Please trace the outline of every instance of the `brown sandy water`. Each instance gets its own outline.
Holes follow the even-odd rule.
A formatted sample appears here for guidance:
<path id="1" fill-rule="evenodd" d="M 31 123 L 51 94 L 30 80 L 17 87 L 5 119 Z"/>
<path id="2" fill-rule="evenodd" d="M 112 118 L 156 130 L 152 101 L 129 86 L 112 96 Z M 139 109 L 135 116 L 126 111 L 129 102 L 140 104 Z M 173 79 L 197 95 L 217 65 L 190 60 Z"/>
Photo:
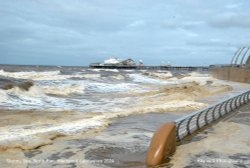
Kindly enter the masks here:
<path id="1" fill-rule="evenodd" d="M 112 124 L 106 128 L 101 130 L 96 130 L 83 135 L 79 134 L 65 137 L 61 137 L 54 140 L 53 143 L 36 149 L 27 150 L 11 149 L 5 151 L 1 153 L 1 166 L 15 167 L 17 165 L 21 167 L 63 167 L 61 166 L 70 167 L 88 167 L 92 165 L 94 167 L 145 167 L 144 161 L 147 148 L 150 142 L 150 138 L 155 130 L 162 124 L 167 121 L 171 121 L 183 114 L 169 113 L 149 113 L 142 115 L 132 115 L 125 117 L 118 118 L 112 122 Z M 70 163 L 60 162 L 60 159 L 65 161 Z M 46 162 L 41 164 L 38 160 Z M 26 160 L 32 163 L 24 163 Z M 22 161 L 18 163 L 14 160 Z M 35 163 L 36 160 L 39 163 Z"/>
<path id="2" fill-rule="evenodd" d="M 72 134 L 85 133 L 92 129 L 99 129 L 106 126 L 111 123 L 111 119 L 124 116 L 128 116 L 132 114 L 140 114 L 152 112 L 164 112 L 187 111 L 194 110 L 206 107 L 206 104 L 197 102 L 195 100 L 212 95 L 227 91 L 231 89 L 229 86 L 223 85 L 210 89 L 211 86 L 204 85 L 202 86 L 195 82 L 177 85 L 176 86 L 172 85 L 162 88 L 158 91 L 152 91 L 143 93 L 143 96 L 139 96 L 139 101 L 132 106 L 128 106 L 126 109 L 114 108 L 110 112 L 100 113 L 88 112 L 90 113 L 84 113 L 73 111 L 66 111 L 56 110 L 52 111 L 48 110 L 24 110 L 20 111 L 16 110 L 2 110 L 2 119 L 0 122 L 0 149 L 5 150 L 11 148 L 32 149 L 52 143 L 52 140 L 59 136 L 71 136 Z M 151 96 L 144 96 L 149 94 Z"/>
<path id="3" fill-rule="evenodd" d="M 154 131 L 163 123 L 174 120 L 183 115 L 183 113 L 150 113 L 141 115 L 132 115 L 125 117 L 118 118 L 111 123 L 107 128 L 100 130 L 96 130 L 87 134 L 56 138 L 52 144 L 35 149 L 28 150 L 10 149 L 1 154 L 1 167 L 77 167 L 145 167 L 145 158 L 150 139 Z M 226 167 L 239 167 L 244 164 L 236 163 L 229 163 L 237 160 L 247 162 L 249 157 L 249 134 L 246 133 L 249 131 L 249 115 L 250 105 L 241 109 L 239 113 L 228 120 L 219 123 L 199 134 L 190 141 L 178 147 L 177 150 L 170 163 L 163 167 Z M 215 161 L 215 159 L 221 159 L 214 163 L 207 163 Z M 29 161 L 31 163 L 24 163 Z"/>
<path id="4" fill-rule="evenodd" d="M 85 73 L 83 79 L 81 74 L 70 74 L 70 80 L 68 73 L 64 74 L 59 74 L 59 72 L 35 72 L 15 73 L 2 71 L 1 73 L 10 77 L 25 78 L 29 79 L 32 76 L 35 87 L 27 91 L 20 90 L 20 88 L 15 87 L 6 91 L 1 91 L 3 102 L 10 98 L 15 98 L 20 95 L 25 96 L 25 102 L 15 100 L 19 107 L 13 108 L 11 102 L 7 102 L 11 108 L 4 107 L 0 111 L 1 115 L 0 124 L 0 156 L 0 167 L 145 167 L 144 161 L 147 148 L 154 131 L 163 123 L 167 121 L 171 121 L 192 111 L 205 107 L 210 104 L 244 90 L 242 86 L 236 83 L 230 83 L 214 79 L 206 75 L 204 76 L 195 74 L 175 76 L 152 72 L 146 75 L 158 78 L 163 78 L 167 81 L 161 81 L 145 77 L 141 74 L 111 72 L 99 73 L 102 69 L 95 72 L 89 72 Z M 84 81 L 88 81 L 86 90 L 75 93 L 81 88 Z M 37 90 L 42 94 L 42 97 L 37 97 Z M 133 83 L 125 83 L 135 77 Z M 138 93 L 137 89 L 145 89 Z M 86 70 L 78 69 L 78 71 L 88 71 Z M 111 81 L 115 83 L 103 83 Z M 69 108 L 62 109 L 60 106 Z M 34 95 L 35 103 L 32 100 Z M 84 104 L 80 104 L 90 99 Z M 35 106 L 37 101 L 39 106 Z M 53 81 L 56 76 L 57 80 Z M 27 109 L 19 109 L 23 107 Z M 128 86 L 129 91 L 126 90 Z M 175 84 L 176 81 L 180 82 Z"/>

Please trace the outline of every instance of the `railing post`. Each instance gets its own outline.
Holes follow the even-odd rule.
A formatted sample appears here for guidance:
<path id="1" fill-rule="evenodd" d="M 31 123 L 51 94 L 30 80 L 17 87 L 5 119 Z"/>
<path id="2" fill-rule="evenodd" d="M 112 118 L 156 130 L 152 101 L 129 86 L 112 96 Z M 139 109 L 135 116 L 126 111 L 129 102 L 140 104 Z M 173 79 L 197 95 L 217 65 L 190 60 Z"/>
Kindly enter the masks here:
<path id="1" fill-rule="evenodd" d="M 230 99 L 226 101 L 225 110 L 225 114 L 229 112 L 230 112 L 230 110 L 228 111 L 227 107 L 228 109 L 228 105 L 231 100 L 232 99 Z"/>
<path id="2" fill-rule="evenodd" d="M 234 98 L 232 98 L 230 102 L 230 110 L 231 112 L 234 108 L 233 109 L 233 104 Z"/>
<path id="3" fill-rule="evenodd" d="M 208 121 L 208 114 L 212 108 L 208 109 L 208 110 L 205 114 L 205 121 L 206 125 L 209 124 Z"/>
<path id="4" fill-rule="evenodd" d="M 179 131 L 181 124 L 186 120 L 183 120 L 177 124 L 177 129 L 176 127 L 177 133 L 176 131 L 177 140 L 180 141 L 181 140 L 180 136 Z"/>
<path id="5" fill-rule="evenodd" d="M 219 118 L 222 117 L 222 113 L 221 112 L 222 108 L 225 103 L 224 101 L 222 104 L 221 103 L 218 111 L 219 113 Z"/>
<path id="6" fill-rule="evenodd" d="M 219 105 L 216 105 L 213 109 L 212 113 L 212 117 L 213 121 L 212 119 L 213 122 L 216 118 L 215 117 L 215 112 L 217 108 Z"/>
<path id="7" fill-rule="evenodd" d="M 190 126 L 190 124 L 192 120 L 195 115 L 193 116 L 191 116 L 188 121 L 186 129 L 188 133 L 188 135 L 191 135 Z"/>
<path id="8" fill-rule="evenodd" d="M 200 121 L 199 123 L 200 119 L 200 116 L 205 112 L 207 111 L 201 111 L 203 112 L 199 113 L 196 121 L 197 129 L 198 129 L 202 128 L 200 126 Z"/>

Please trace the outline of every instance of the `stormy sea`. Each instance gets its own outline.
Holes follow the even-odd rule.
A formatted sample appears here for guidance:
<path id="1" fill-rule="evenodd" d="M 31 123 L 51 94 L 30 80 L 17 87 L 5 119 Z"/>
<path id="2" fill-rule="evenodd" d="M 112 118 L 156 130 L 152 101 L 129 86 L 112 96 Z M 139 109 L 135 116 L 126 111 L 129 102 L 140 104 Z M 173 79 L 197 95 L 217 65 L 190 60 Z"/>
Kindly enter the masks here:
<path id="1" fill-rule="evenodd" d="M 86 67 L 39 66 L 0 65 L 0 167 L 145 167 L 145 159 L 150 140 L 155 130 L 163 123 L 174 120 L 193 111 L 203 108 L 220 100 L 241 92 L 248 87 L 234 82 L 227 82 L 213 78 L 208 72 L 171 71 L 153 70 L 128 70 L 106 69 L 94 69 Z"/>

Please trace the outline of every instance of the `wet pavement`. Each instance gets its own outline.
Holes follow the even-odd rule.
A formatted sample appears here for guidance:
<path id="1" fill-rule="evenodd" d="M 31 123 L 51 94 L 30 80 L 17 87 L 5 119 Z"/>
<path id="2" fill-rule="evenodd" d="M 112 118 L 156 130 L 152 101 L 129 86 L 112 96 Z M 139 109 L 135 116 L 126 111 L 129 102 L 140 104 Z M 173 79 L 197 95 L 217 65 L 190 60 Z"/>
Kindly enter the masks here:
<path id="1" fill-rule="evenodd" d="M 170 163 L 170 167 L 174 167 L 195 168 L 249 168 L 250 166 L 250 102 L 230 114 L 225 118 L 221 121 L 211 127 L 192 137 L 192 140 L 185 141 L 183 144 L 177 147 L 177 150 Z"/>

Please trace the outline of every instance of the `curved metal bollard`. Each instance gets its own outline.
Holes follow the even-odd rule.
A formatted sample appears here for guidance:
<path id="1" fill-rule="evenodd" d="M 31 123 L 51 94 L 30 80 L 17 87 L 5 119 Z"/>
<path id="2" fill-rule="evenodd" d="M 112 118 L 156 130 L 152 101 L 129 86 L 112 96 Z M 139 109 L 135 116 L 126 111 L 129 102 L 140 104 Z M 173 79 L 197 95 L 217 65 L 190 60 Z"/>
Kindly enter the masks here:
<path id="1" fill-rule="evenodd" d="M 155 166 L 160 164 L 164 162 L 165 157 L 170 155 L 174 153 L 176 149 L 176 127 L 175 123 L 167 123 L 163 125 L 155 132 L 151 141 L 149 149 L 147 154 L 146 163 L 149 166 Z"/>

